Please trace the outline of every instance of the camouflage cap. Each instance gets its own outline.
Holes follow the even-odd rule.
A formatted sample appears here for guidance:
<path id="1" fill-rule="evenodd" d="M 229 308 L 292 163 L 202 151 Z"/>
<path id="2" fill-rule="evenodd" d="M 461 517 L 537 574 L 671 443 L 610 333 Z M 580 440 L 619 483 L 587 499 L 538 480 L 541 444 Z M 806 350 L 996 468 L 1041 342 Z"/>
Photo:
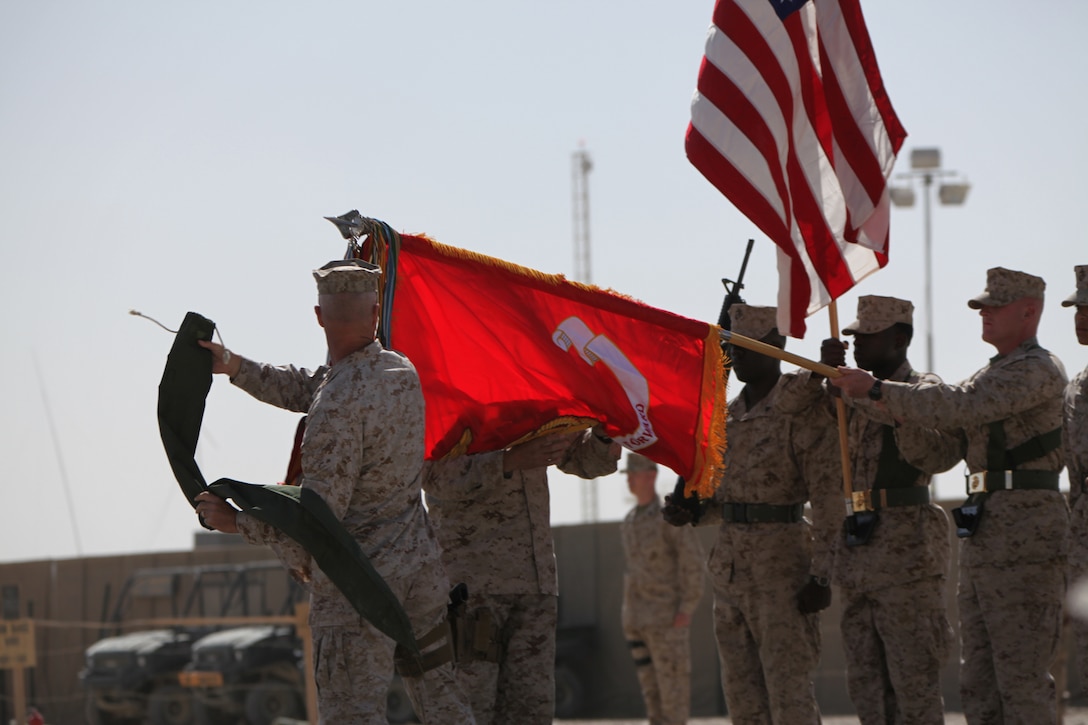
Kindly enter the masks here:
<path id="1" fill-rule="evenodd" d="M 968 306 L 974 309 L 1002 306 L 1026 297 L 1044 298 L 1045 282 L 1042 278 L 1022 272 L 997 267 L 987 270 L 987 283 L 984 292 L 968 301 Z"/>
<path id="2" fill-rule="evenodd" d="M 1066 307 L 1073 306 L 1088 306 L 1088 265 L 1076 265 L 1074 269 L 1076 280 L 1076 292 L 1064 300 L 1061 304 Z"/>
<path id="3" fill-rule="evenodd" d="M 354 293 L 377 292 L 382 270 L 376 265 L 357 259 L 341 259 L 332 261 L 313 271 L 313 276 L 317 283 L 318 295 L 345 293 Z"/>
<path id="4" fill-rule="evenodd" d="M 626 459 L 626 467 L 620 471 L 623 472 L 656 471 L 658 467 L 654 461 L 643 455 L 633 452 L 629 452 Z"/>
<path id="5" fill-rule="evenodd" d="M 744 336 L 757 340 L 761 339 L 777 327 L 777 308 L 768 306 L 756 306 L 739 303 L 733 305 L 729 311 L 732 327 L 732 331 Z"/>
<path id="6" fill-rule="evenodd" d="M 909 301 L 892 297 L 869 295 L 858 298 L 857 315 L 857 320 L 842 330 L 843 335 L 870 334 L 886 330 L 898 322 L 913 326 L 913 304 Z"/>

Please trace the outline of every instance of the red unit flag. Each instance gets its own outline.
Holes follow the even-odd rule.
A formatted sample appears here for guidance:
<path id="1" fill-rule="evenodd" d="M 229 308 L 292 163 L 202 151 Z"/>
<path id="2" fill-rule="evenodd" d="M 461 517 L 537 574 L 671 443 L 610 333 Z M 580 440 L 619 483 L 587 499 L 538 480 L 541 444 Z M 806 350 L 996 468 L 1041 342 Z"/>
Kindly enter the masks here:
<path id="1" fill-rule="evenodd" d="M 630 449 L 637 450 L 682 475 L 691 489 L 710 495 L 724 448 L 725 385 L 718 327 L 650 307 L 622 295 L 435 242 L 425 237 L 402 235 L 384 264 L 395 267 L 395 279 L 386 282 L 386 304 L 390 308 L 389 346 L 406 354 L 419 371 L 426 402 L 426 451 L 429 458 L 500 449 L 546 430 L 603 422 L 608 435 Z"/>
<path id="2" fill-rule="evenodd" d="M 889 200 L 886 183 L 906 134 L 887 97 L 858 0 L 717 0 L 700 70 L 685 145 L 689 161 L 777 245 L 780 282 L 778 302 L 780 331 L 795 337 L 803 337 L 806 318 L 888 263 Z"/>

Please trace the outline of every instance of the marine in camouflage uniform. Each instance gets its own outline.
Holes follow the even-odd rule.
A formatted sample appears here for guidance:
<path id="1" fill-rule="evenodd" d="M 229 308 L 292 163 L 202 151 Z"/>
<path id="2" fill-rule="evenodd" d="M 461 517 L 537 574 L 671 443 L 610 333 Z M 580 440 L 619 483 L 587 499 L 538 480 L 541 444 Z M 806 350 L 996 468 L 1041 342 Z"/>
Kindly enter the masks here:
<path id="1" fill-rule="evenodd" d="M 443 623 L 450 590 L 421 498 L 424 451 L 424 402 L 418 376 L 409 360 L 358 333 L 372 317 L 376 327 L 378 268 L 352 260 L 341 260 L 315 271 L 319 295 L 318 317 L 329 342 L 331 365 L 312 371 L 256 363 L 207 344 L 217 354 L 212 371 L 229 373 L 234 384 L 264 402 L 308 415 L 301 450 L 303 476 L 300 484 L 317 492 L 360 545 L 362 551 L 402 603 L 418 640 Z M 311 622 L 321 723 L 384 724 L 386 720 L 386 694 L 393 675 L 395 642 L 362 618 L 321 569 L 312 566 L 308 553 L 282 532 L 241 512 L 235 518 L 236 529 L 249 543 L 270 545 L 295 576 L 308 584 L 311 594 Z M 454 676 L 453 664 L 449 661 L 418 676 L 403 678 L 417 713 L 429 723 L 473 723 L 472 714 Z M 369 315 L 359 315 L 358 306 L 368 307 Z"/>
<path id="2" fill-rule="evenodd" d="M 622 628 L 633 658 L 650 725 L 683 725 L 690 714 L 690 622 L 704 590 L 704 552 L 692 527 L 673 527 L 662 520 L 662 510 L 656 490 L 657 464 L 639 453 L 629 453 L 626 466 L 629 487 L 638 504 L 628 512 L 620 528 L 626 564 L 622 610 Z"/>
<path id="3" fill-rule="evenodd" d="M 831 382 L 858 401 L 857 406 L 882 408 L 897 420 L 956 432 L 966 440 L 965 460 L 970 473 L 968 502 L 955 513 L 962 540 L 958 598 L 961 644 L 960 692 L 968 723 L 1057 723 L 1056 689 L 1048 668 L 1055 655 L 1059 639 L 1069 533 L 1068 508 L 1057 487 L 1062 461 L 1060 441 L 1062 395 L 1067 379 L 1060 361 L 1037 344 L 1036 336 L 1045 284 L 1039 277 L 1001 268 L 988 269 L 986 291 L 967 303 L 981 312 L 983 339 L 999 351 L 988 365 L 958 384 L 885 382 L 873 391 L 874 377 L 850 368 Z"/>
<path id="4" fill-rule="evenodd" d="M 781 374 L 779 361 L 735 346 L 732 351 L 735 374 L 747 386 L 729 403 L 727 423 L 729 442 L 724 461 L 725 472 L 710 506 L 698 525 L 721 523 L 708 567 L 714 589 L 715 630 L 722 667 L 722 684 L 731 721 L 736 725 L 804 725 L 821 721 L 811 678 L 820 654 L 819 610 L 829 605 L 832 549 L 842 519 L 841 470 L 834 424 L 829 408 L 816 406 L 796 413 L 777 409 L 778 392 L 790 376 Z M 786 343 L 775 327 L 775 308 L 736 304 L 730 309 L 734 332 L 780 347 Z M 812 503 L 814 525 L 803 519 L 804 502 Z M 682 520 L 673 517 L 671 496 L 665 510 L 670 522 Z"/>
<path id="5" fill-rule="evenodd" d="M 1071 523 L 1070 584 L 1079 582 L 1083 586 L 1088 580 L 1088 496 L 1084 495 L 1088 482 L 1088 384 L 1088 366 L 1071 380 L 1065 391 L 1063 410 L 1063 444 L 1070 489 Z M 1088 345 L 1088 265 L 1075 266 L 1076 292 L 1061 303 L 1062 306 L 1076 306 L 1075 329 L 1078 341 L 1081 345 Z M 1075 619 L 1073 625 L 1076 641 L 1077 663 L 1083 678 L 1088 674 L 1088 621 L 1085 612 L 1074 612 Z"/>
<path id="6" fill-rule="evenodd" d="M 467 617 L 474 621 L 489 621 L 496 631 L 489 652 L 458 656 L 457 677 L 469 698 L 478 724 L 551 724 L 555 710 L 555 666 L 558 582 L 551 526 L 547 466 L 553 463 L 566 473 L 589 479 L 615 472 L 620 449 L 599 427 L 569 435 L 552 435 L 528 441 L 510 449 L 427 462 L 424 485 L 430 513 L 450 582 L 468 585 Z"/>
<path id="7" fill-rule="evenodd" d="M 838 537 L 832 579 L 842 593 L 841 629 L 847 664 L 847 687 L 862 725 L 944 723 L 940 671 L 950 652 L 952 633 L 946 614 L 944 595 L 950 555 L 950 534 L 947 514 L 929 500 L 931 475 L 951 468 L 963 455 L 958 437 L 914 424 L 898 425 L 884 410 L 850 408 L 847 427 L 856 515 L 847 521 L 852 534 Z M 859 366 L 888 381 L 911 383 L 941 383 L 936 374 L 915 372 L 906 357 L 913 331 L 913 305 L 908 301 L 884 296 L 864 296 L 858 299 L 857 320 L 842 331 L 847 335 L 856 335 L 855 358 Z M 805 370 L 797 376 L 807 384 L 798 404 L 807 405 L 824 394 L 823 377 Z M 823 341 L 821 362 L 834 366 L 843 365 L 845 347 L 837 338 Z"/>

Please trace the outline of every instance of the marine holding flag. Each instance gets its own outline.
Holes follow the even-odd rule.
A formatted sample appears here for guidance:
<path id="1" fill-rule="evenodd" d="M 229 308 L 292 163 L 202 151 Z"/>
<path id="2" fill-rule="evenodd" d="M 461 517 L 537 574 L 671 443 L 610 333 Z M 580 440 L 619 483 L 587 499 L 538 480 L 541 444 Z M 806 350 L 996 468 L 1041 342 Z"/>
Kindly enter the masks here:
<path id="1" fill-rule="evenodd" d="M 950 651 L 952 632 L 946 616 L 945 592 L 950 559 L 950 532 L 947 514 L 930 500 L 931 474 L 947 470 L 963 457 L 958 436 L 916 424 L 900 424 L 880 409 L 850 407 L 847 425 L 854 494 L 853 512 L 837 541 L 832 581 L 842 597 L 841 633 L 846 655 L 848 690 L 862 725 L 885 725 L 891 722 L 935 725 L 944 722 L 940 676 Z M 906 356 L 913 333 L 913 304 L 906 300 L 872 295 L 858 298 L 857 319 L 841 332 L 855 336 L 854 356 L 858 365 L 883 380 L 916 383 L 941 383 L 935 374 L 914 372 Z M 801 370 L 784 396 L 796 410 L 828 402 L 822 375 Z M 846 350 L 840 339 L 830 338 L 823 342 L 821 362 L 834 368 L 844 364 Z"/>
<path id="2" fill-rule="evenodd" d="M 942 383 L 879 381 L 866 371 L 846 367 L 830 382 L 854 399 L 855 406 L 899 421 L 953 432 L 964 440 L 968 500 L 953 512 L 961 540 L 957 599 L 961 640 L 960 695 L 968 723 L 1058 723 L 1056 686 L 1048 670 L 1058 649 L 1069 544 L 1069 510 L 1058 484 L 1063 462 L 1061 439 L 1063 396 L 1067 381 L 1062 363 L 1039 344 L 1036 334 L 1043 309 L 1045 282 L 1037 276 L 998 267 L 988 270 L 985 291 L 966 303 L 980 314 L 983 340 L 994 346 L 997 354 L 969 378 L 954 384 Z"/>
<path id="3" fill-rule="evenodd" d="M 811 677 L 820 656 L 819 611 L 829 605 L 832 550 L 841 525 L 841 473 L 833 417 L 828 406 L 812 406 L 796 412 L 784 412 L 778 408 L 779 393 L 791 376 L 782 374 L 780 360 L 736 347 L 732 352 L 735 376 L 746 385 L 728 406 L 729 446 L 725 454 L 725 472 L 711 502 L 705 502 L 695 515 L 695 525 L 721 525 L 707 568 L 713 582 L 715 631 L 722 668 L 722 686 L 732 722 L 745 725 L 771 722 L 783 725 L 803 725 L 821 722 Z M 775 329 L 776 308 L 739 304 L 730 308 L 734 332 L 782 349 L 786 338 Z M 670 523 L 681 525 L 691 518 L 670 496 L 663 514 Z M 803 517 L 806 501 L 812 503 L 813 525 Z"/>
<path id="4" fill-rule="evenodd" d="M 402 603 L 418 640 L 444 626 L 449 586 L 421 499 L 424 429 L 424 402 L 416 370 L 402 354 L 385 349 L 375 337 L 380 308 L 377 293 L 380 268 L 357 260 L 336 260 L 314 272 L 318 290 L 317 320 L 327 336 L 330 364 L 311 371 L 252 362 L 212 342 L 199 342 L 213 353 L 212 372 L 229 375 L 232 383 L 264 402 L 308 415 L 302 446 L 302 488 L 315 491 L 356 539 L 362 551 Z M 386 723 L 386 694 L 394 672 L 395 642 L 362 617 L 304 550 L 280 530 L 236 510 L 208 491 L 197 495 L 197 509 L 209 526 L 225 532 L 239 532 L 249 543 L 270 545 L 293 574 L 309 585 L 319 711 L 322 723 Z M 425 723 L 473 723 L 472 714 L 456 680 L 450 656 L 437 656 L 438 665 L 404 679 L 414 706 Z M 443 637 L 423 649 L 424 658 L 450 644 Z"/>
<path id="5" fill-rule="evenodd" d="M 615 472 L 621 447 L 596 428 L 546 435 L 501 450 L 426 462 L 424 486 L 429 511 L 442 552 L 443 563 L 452 581 L 467 584 L 468 596 L 464 615 L 455 620 L 458 654 L 457 677 L 470 700 L 477 725 L 516 723 L 527 725 L 548 725 L 553 721 L 556 703 L 555 674 L 556 631 L 558 619 L 558 579 L 551 526 L 547 469 L 553 464 L 565 473 L 589 479 Z"/>

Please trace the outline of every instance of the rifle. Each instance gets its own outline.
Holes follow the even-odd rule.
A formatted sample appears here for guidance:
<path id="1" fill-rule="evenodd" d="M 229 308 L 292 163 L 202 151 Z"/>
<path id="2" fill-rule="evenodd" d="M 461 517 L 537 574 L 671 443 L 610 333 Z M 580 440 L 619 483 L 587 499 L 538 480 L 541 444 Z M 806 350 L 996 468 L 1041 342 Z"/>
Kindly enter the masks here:
<path id="1" fill-rule="evenodd" d="M 749 239 L 736 282 L 722 277 L 722 282 L 726 292 L 718 318 L 718 324 L 722 329 L 731 330 L 729 311 L 734 303 L 744 303 L 744 299 L 740 296 L 740 292 L 744 287 L 743 281 L 754 243 L 754 239 Z"/>
<path id="2" fill-rule="evenodd" d="M 685 496 L 685 482 L 682 476 L 678 476 L 673 492 L 665 497 L 664 519 L 674 525 L 697 524 L 704 510 L 704 503 L 699 501 L 698 496 Z M 718 318 L 718 325 L 724 330 L 731 330 L 730 308 L 736 303 L 745 303 L 740 293 L 744 286 L 743 281 L 754 243 L 754 239 L 749 239 L 746 248 L 737 280 L 721 279 L 726 291 Z M 727 377 L 730 370 L 727 366 L 725 373 Z"/>

